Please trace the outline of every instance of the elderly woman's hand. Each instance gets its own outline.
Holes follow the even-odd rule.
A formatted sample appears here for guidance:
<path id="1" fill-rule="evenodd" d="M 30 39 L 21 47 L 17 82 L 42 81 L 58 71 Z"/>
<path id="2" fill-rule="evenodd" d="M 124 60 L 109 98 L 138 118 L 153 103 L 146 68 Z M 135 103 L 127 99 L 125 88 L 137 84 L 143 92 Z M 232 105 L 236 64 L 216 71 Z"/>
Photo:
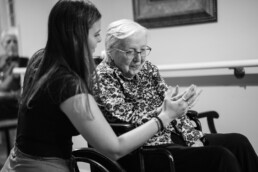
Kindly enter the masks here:
<path id="1" fill-rule="evenodd" d="M 194 85 L 192 85 L 183 92 L 179 94 L 179 88 L 177 85 L 173 91 L 173 93 L 171 97 L 172 102 L 173 101 L 176 101 L 180 99 L 182 99 L 188 103 L 190 109 L 191 108 L 195 105 L 195 102 L 196 104 L 198 98 L 202 91 L 203 90 L 197 89 L 198 88 Z M 186 95 L 188 96 L 185 96 Z"/>
<path id="2" fill-rule="evenodd" d="M 189 109 L 193 107 L 196 103 L 198 99 L 198 98 L 202 91 L 201 89 L 197 89 L 197 87 L 195 85 L 191 85 L 186 91 L 181 98 L 183 100 L 188 104 Z"/>

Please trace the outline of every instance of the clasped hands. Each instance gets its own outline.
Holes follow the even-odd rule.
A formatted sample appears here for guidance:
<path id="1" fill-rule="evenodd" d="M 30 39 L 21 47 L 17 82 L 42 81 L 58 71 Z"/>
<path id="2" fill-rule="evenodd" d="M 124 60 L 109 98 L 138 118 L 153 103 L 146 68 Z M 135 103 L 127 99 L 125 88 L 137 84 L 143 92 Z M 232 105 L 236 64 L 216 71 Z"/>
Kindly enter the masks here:
<path id="1" fill-rule="evenodd" d="M 179 86 L 176 86 L 174 89 L 170 86 L 169 85 L 167 92 L 166 90 L 164 102 L 162 106 L 158 108 L 159 113 L 162 110 L 166 110 L 166 108 L 173 108 L 169 110 L 176 112 L 175 117 L 178 117 L 186 114 L 187 111 L 195 105 L 198 99 L 198 98 L 202 91 L 201 89 L 196 89 L 198 88 L 194 85 L 191 85 L 191 86 L 181 93 L 179 93 Z M 171 103 L 172 105 L 169 104 Z"/>
<path id="2" fill-rule="evenodd" d="M 169 92 L 169 88 L 170 89 L 172 90 L 171 100 L 174 101 L 180 100 L 180 99 L 187 104 L 188 108 L 189 109 L 193 107 L 196 103 L 198 99 L 198 98 L 202 91 L 201 89 L 196 89 L 198 88 L 194 85 L 192 85 L 189 87 L 183 92 L 179 94 L 179 88 L 177 85 L 173 91 L 173 89 L 172 87 L 169 87 L 167 93 L 166 93 L 167 95 L 165 96 L 170 96 L 168 92 Z"/>
<path id="3" fill-rule="evenodd" d="M 202 90 L 197 88 L 195 85 L 191 85 L 191 86 L 181 93 L 179 93 L 179 88 L 177 85 L 174 90 L 172 87 L 169 87 L 166 93 L 165 94 L 165 98 L 163 103 L 161 107 L 157 109 L 159 110 L 157 111 L 168 111 L 168 114 L 170 111 L 170 117 L 175 119 L 176 118 L 186 114 L 189 109 L 193 107 L 196 103 L 200 94 L 201 94 Z M 199 140 L 198 140 L 191 146 L 194 147 L 198 147 L 203 146 L 203 143 Z"/>

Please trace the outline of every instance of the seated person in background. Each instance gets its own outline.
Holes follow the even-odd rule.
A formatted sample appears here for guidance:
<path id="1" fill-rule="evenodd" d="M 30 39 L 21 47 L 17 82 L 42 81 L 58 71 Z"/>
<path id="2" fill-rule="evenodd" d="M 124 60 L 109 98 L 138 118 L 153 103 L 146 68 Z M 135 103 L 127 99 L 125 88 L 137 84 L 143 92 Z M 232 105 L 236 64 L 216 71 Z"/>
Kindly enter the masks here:
<path id="1" fill-rule="evenodd" d="M 106 57 L 96 68 L 99 84 L 95 84 L 94 97 L 103 113 L 109 122 L 124 122 L 133 124 L 139 126 L 150 120 L 159 114 L 168 87 L 160 75 L 157 67 L 150 62 L 146 60 L 146 56 L 150 53 L 151 49 L 147 44 L 147 29 L 137 23 L 130 20 L 123 19 L 111 23 L 108 28 L 105 43 L 106 53 Z M 257 156 L 251 144 L 245 136 L 238 134 L 204 134 L 200 131 L 196 130 L 186 115 L 179 117 L 161 131 L 146 142 L 145 145 L 150 146 L 160 146 L 165 147 L 172 152 L 175 162 L 175 167 L 177 172 L 193 171 L 204 172 L 221 172 L 225 171 L 230 172 L 253 172 L 258 171 L 258 161 Z M 196 101 L 190 101 L 181 96 L 183 95 L 178 93 L 178 86 L 175 92 L 171 99 L 176 100 L 180 98 L 184 99 L 191 108 Z M 182 136 L 181 142 L 174 142 L 172 133 L 176 133 Z M 199 94 L 195 86 L 191 86 L 188 90 L 192 90 L 197 95 Z M 121 159 L 121 164 L 129 164 Z M 167 169 L 162 169 L 162 165 L 160 165 L 161 171 Z"/>
<path id="2" fill-rule="evenodd" d="M 14 67 L 26 67 L 28 60 L 28 58 L 20 57 L 18 54 L 18 43 L 17 36 L 15 28 L 11 28 L 1 33 L 1 47 L 2 45 L 3 49 L 5 52 L 4 54 L 0 56 L 0 119 L 4 119 L 15 118 L 17 117 L 18 107 L 18 100 L 20 96 L 20 76 L 18 75 L 14 75 L 12 72 Z"/>

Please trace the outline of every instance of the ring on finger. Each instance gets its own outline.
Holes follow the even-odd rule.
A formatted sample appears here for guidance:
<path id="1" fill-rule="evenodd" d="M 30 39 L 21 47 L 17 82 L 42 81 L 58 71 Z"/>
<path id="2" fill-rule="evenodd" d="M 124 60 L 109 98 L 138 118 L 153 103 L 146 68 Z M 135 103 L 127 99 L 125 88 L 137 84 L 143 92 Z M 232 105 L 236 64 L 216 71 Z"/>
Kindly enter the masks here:
<path id="1" fill-rule="evenodd" d="M 188 103 L 186 98 L 184 97 L 182 97 L 182 100 Z"/>
<path id="2" fill-rule="evenodd" d="M 186 102 L 189 107 L 190 107 L 190 103 L 187 101 L 185 97 L 182 97 L 182 100 Z"/>
<path id="3" fill-rule="evenodd" d="M 193 105 L 188 102 L 187 102 L 189 110 L 190 109 L 191 109 Z"/>

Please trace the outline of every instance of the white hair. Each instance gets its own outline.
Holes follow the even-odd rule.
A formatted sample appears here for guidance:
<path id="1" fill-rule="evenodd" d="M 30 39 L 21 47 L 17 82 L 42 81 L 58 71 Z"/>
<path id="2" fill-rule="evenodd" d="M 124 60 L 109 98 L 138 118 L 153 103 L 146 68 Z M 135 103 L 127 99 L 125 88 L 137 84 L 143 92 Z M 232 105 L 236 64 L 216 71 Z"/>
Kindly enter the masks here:
<path id="1" fill-rule="evenodd" d="M 107 31 L 105 42 L 105 46 L 107 53 L 111 49 L 116 45 L 119 44 L 119 41 L 129 37 L 137 32 L 142 31 L 147 34 L 147 29 L 138 23 L 128 19 L 120 19 L 109 24 Z"/>
<path id="2" fill-rule="evenodd" d="M 3 31 L 1 34 L 1 43 L 7 35 L 12 35 L 16 36 L 17 39 L 18 37 L 18 29 L 16 27 L 12 27 L 8 29 Z"/>

